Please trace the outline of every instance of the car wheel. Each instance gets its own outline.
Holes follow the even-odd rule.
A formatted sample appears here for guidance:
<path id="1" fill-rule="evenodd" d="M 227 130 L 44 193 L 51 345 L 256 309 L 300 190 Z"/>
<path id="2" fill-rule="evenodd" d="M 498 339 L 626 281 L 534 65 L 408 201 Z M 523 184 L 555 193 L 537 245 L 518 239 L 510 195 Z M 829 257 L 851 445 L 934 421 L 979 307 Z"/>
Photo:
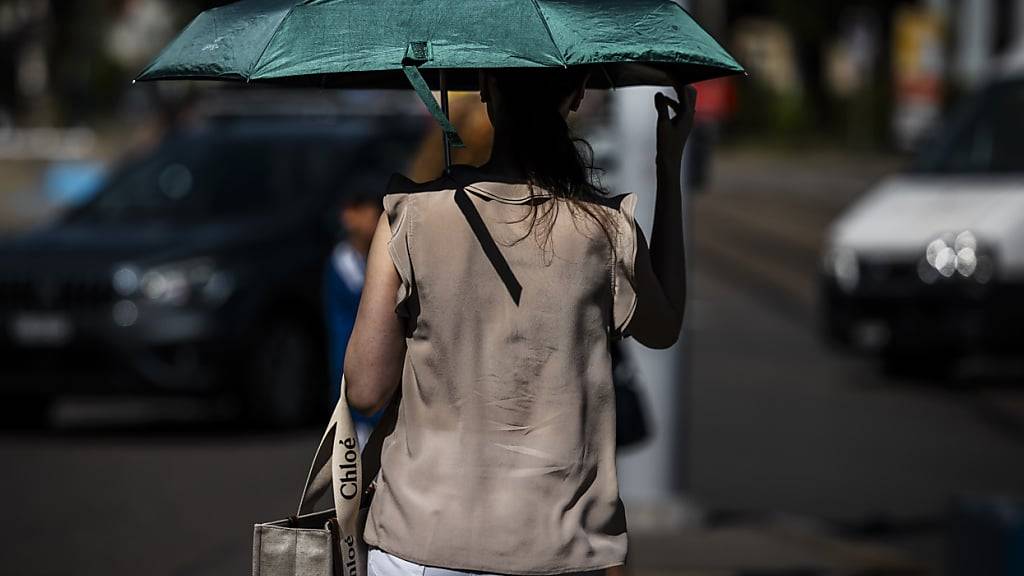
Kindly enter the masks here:
<path id="1" fill-rule="evenodd" d="M 322 400 L 317 393 L 326 387 L 319 385 L 322 378 L 315 341 L 306 328 L 296 322 L 283 320 L 269 324 L 253 347 L 253 355 L 242 362 L 248 362 L 250 377 L 245 384 L 247 412 L 250 419 L 262 425 L 274 427 L 289 427 L 308 423 Z"/>

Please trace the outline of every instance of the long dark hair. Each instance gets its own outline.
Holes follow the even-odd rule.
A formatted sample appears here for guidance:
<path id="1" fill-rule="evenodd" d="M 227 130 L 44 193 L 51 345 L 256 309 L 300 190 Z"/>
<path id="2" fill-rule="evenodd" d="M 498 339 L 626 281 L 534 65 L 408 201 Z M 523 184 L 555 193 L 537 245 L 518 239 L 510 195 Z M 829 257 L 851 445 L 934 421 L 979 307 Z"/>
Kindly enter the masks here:
<path id="1" fill-rule="evenodd" d="M 562 104 L 586 80 L 586 72 L 578 69 L 506 69 L 492 72 L 501 98 L 501 116 L 496 127 L 511 148 L 512 158 L 526 177 L 531 190 L 537 187 L 565 201 L 575 217 L 580 212 L 597 222 L 612 247 L 615 222 L 596 205 L 609 194 L 600 184 L 593 161 L 593 150 L 585 140 L 574 135 L 559 109 Z M 542 246 L 548 246 L 551 230 L 562 202 L 532 202 L 530 231 L 541 230 Z"/>

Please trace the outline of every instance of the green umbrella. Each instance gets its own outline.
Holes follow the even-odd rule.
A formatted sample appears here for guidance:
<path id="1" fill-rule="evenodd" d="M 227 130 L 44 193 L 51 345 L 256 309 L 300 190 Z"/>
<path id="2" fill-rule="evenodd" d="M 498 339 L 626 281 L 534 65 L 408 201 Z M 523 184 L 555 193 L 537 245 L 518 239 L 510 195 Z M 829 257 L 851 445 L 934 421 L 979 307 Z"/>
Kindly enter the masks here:
<path id="1" fill-rule="evenodd" d="M 203 12 L 138 76 L 137 80 L 194 79 L 275 82 L 330 87 L 395 88 L 412 86 L 445 131 L 447 143 L 462 146 L 447 117 L 447 89 L 474 90 L 479 69 L 561 67 L 592 67 L 590 88 L 687 83 L 741 73 L 743 69 L 679 4 L 664 0 L 246 0 Z M 441 90 L 441 107 L 429 91 L 433 88 Z"/>

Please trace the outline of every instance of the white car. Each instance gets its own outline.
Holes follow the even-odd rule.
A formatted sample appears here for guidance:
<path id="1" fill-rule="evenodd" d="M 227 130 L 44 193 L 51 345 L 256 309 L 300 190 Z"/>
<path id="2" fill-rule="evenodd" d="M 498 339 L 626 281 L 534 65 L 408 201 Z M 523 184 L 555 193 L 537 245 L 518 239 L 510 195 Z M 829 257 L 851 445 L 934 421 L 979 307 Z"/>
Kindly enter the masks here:
<path id="1" fill-rule="evenodd" d="M 840 216 L 829 231 L 822 266 L 822 320 L 831 340 L 852 347 L 879 351 L 888 360 L 920 368 L 947 368 L 962 355 L 974 352 L 1004 352 L 1020 354 L 1024 338 L 1024 65 L 1007 69 L 967 100 L 966 105 L 942 128 L 934 142 L 927 147 L 912 171 L 885 180 Z"/>

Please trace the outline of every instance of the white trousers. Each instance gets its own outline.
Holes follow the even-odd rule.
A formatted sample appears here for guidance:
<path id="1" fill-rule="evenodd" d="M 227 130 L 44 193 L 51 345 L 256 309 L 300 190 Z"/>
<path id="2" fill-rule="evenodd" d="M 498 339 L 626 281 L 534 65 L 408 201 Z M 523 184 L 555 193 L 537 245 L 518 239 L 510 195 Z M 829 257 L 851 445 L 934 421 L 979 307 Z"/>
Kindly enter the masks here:
<path id="1" fill-rule="evenodd" d="M 367 570 L 368 576 L 497 576 L 480 573 L 425 566 L 400 558 L 377 548 L 371 547 L 368 552 L 367 563 Z"/>
<path id="2" fill-rule="evenodd" d="M 408 561 L 388 553 L 378 548 L 370 547 L 368 551 L 367 562 L 367 576 L 502 576 L 483 572 L 463 571 L 422 565 Z M 567 574 L 563 576 L 604 576 L 605 570 L 586 572 L 579 572 L 572 575 Z"/>

